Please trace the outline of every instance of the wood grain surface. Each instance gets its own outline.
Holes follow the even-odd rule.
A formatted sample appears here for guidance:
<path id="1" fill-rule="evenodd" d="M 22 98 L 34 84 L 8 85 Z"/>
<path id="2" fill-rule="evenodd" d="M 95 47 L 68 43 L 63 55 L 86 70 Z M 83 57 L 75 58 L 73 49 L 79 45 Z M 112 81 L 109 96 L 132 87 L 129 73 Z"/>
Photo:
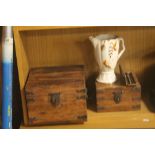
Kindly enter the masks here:
<path id="1" fill-rule="evenodd" d="M 28 115 L 29 125 L 52 124 L 57 124 L 73 122 L 82 123 L 87 120 L 86 92 L 85 81 L 84 66 L 77 66 L 47 67 L 37 68 L 30 70 L 27 82 L 25 88 L 26 100 L 26 104 L 28 111 Z"/>
<path id="2" fill-rule="evenodd" d="M 104 84 L 97 82 L 96 83 L 96 104 L 95 104 L 97 112 L 110 112 L 121 111 L 140 110 L 141 96 L 141 88 L 139 84 L 140 83 L 136 83 L 136 86 L 128 86 L 124 85 L 120 77 L 116 82 L 115 84 Z"/>
<path id="3" fill-rule="evenodd" d="M 74 124 L 56 125 L 50 125 L 30 127 L 26 127 L 25 125 L 21 124 L 21 129 L 27 129 L 31 128 L 36 129 L 40 128 L 41 129 L 98 129 L 109 128 L 107 129 L 116 128 L 114 129 L 121 128 L 140 128 L 155 128 L 155 115 L 154 113 L 155 111 L 150 110 L 146 105 L 147 101 L 144 102 L 141 102 L 141 110 L 137 111 L 116 112 L 111 112 L 97 113 L 90 109 L 88 109 L 88 121 L 83 124 Z M 153 109 L 153 107 L 150 108 Z"/>

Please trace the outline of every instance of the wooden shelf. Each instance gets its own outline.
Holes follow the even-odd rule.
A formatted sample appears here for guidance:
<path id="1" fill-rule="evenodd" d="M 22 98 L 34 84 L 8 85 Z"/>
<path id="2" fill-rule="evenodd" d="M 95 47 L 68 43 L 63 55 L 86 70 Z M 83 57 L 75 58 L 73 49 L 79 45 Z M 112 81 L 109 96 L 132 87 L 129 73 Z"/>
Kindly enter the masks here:
<path id="1" fill-rule="evenodd" d="M 42 30 L 51 30 L 54 29 L 52 30 L 57 29 L 72 29 L 79 28 L 94 27 L 92 26 L 19 26 L 14 28 L 18 31 L 27 31 Z"/>
<path id="2" fill-rule="evenodd" d="M 136 73 L 139 80 L 141 82 L 142 88 L 150 91 L 153 88 L 155 64 L 154 59 L 155 55 L 153 51 L 155 50 L 155 27 L 100 27 L 78 26 L 19 26 L 14 28 L 14 34 L 16 51 L 17 63 L 19 74 L 20 91 L 21 95 L 22 103 L 22 109 L 24 117 L 24 122 L 28 123 L 27 109 L 26 104 L 24 90 L 25 83 L 30 69 L 35 67 L 52 66 L 57 66 L 79 64 L 84 64 L 86 68 L 86 80 L 91 83 L 91 77 L 98 71 L 96 62 L 94 58 L 94 50 L 88 38 L 90 36 L 94 36 L 100 34 L 106 33 L 111 34 L 116 34 L 124 38 L 127 51 L 124 54 L 122 58 L 119 63 L 123 64 L 123 69 Z M 117 112 L 97 113 L 88 109 L 88 120 L 86 123 L 78 125 L 66 125 L 48 126 L 26 127 L 21 124 L 21 128 L 155 128 L 155 110 L 151 110 L 154 108 L 149 108 L 147 102 L 142 102 L 142 107 L 140 111 L 121 112 Z"/>
<path id="3" fill-rule="evenodd" d="M 91 110 L 88 110 L 88 121 L 83 124 L 78 124 L 60 125 L 55 125 L 43 126 L 27 127 L 23 125 L 21 125 L 21 129 L 33 128 L 33 129 L 37 128 L 46 129 L 92 129 L 111 128 L 155 128 L 155 113 L 150 111 L 150 105 L 146 105 L 142 100 L 141 106 L 141 110 L 137 111 L 118 112 L 111 112 L 97 113 Z M 155 107 L 151 107 L 152 111 L 154 108 Z M 149 104 L 148 102 L 147 104 Z"/>

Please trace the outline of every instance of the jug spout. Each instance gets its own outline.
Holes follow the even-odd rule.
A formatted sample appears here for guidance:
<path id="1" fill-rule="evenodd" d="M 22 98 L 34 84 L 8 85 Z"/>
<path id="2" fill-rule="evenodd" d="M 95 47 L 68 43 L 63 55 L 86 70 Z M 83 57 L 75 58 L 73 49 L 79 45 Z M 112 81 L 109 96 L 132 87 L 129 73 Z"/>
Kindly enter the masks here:
<path id="1" fill-rule="evenodd" d="M 98 44 L 98 39 L 94 38 L 96 37 L 90 36 L 89 39 L 93 45 L 95 49 Z"/>

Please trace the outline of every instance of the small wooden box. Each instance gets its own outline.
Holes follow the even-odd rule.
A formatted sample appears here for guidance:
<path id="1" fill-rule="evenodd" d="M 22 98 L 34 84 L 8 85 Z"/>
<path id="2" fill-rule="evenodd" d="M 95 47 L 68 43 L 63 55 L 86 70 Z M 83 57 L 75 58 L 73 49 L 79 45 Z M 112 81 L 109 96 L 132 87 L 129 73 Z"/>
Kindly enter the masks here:
<path id="1" fill-rule="evenodd" d="M 25 88 L 25 93 L 27 105 L 28 113 L 28 121 L 29 125 L 51 124 L 68 123 L 82 123 L 87 120 L 86 101 L 86 89 L 85 84 L 84 67 L 79 65 L 75 66 L 57 67 L 47 67 L 32 69 L 30 71 L 27 82 Z"/>
<path id="2" fill-rule="evenodd" d="M 106 112 L 119 111 L 138 110 L 140 109 L 141 97 L 141 87 L 135 75 L 134 76 L 136 81 L 136 85 L 134 86 L 125 86 L 123 83 L 121 78 L 119 76 L 119 80 L 116 83 L 112 84 L 104 84 L 96 82 L 96 106 L 97 112 Z"/>

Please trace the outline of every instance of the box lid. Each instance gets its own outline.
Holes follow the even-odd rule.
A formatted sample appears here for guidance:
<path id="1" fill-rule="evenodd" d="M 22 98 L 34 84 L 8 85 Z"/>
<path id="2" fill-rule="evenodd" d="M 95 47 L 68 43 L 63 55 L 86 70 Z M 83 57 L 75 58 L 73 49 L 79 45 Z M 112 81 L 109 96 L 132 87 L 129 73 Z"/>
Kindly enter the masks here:
<path id="1" fill-rule="evenodd" d="M 73 66 L 54 67 L 46 67 L 34 68 L 30 70 L 25 87 L 25 91 L 27 91 L 40 87 L 47 88 L 52 86 L 53 89 L 57 89 L 57 88 L 61 87 L 61 89 L 75 89 L 76 86 L 77 90 L 79 88 L 85 88 L 85 81 L 84 70 L 84 66 L 82 65 L 75 65 Z"/>

